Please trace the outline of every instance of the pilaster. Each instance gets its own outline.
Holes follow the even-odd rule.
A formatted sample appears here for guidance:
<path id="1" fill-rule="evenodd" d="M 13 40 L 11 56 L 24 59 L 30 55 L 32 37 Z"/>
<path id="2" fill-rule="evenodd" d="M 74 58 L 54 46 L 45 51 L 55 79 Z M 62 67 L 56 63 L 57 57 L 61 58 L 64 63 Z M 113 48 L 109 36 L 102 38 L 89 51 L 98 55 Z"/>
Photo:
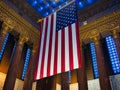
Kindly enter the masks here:
<path id="1" fill-rule="evenodd" d="M 70 90 L 69 86 L 68 77 L 68 72 L 63 72 L 65 73 L 61 73 L 61 90 Z"/>
<path id="2" fill-rule="evenodd" d="M 26 76 L 24 81 L 23 90 L 32 90 L 32 84 L 34 80 L 34 74 L 36 62 L 36 49 L 34 49 L 34 46 L 31 54 L 30 60 L 27 71 Z"/>
<path id="3" fill-rule="evenodd" d="M 99 79 L 100 85 L 101 90 L 111 90 L 111 87 L 109 77 L 107 74 L 105 63 L 104 53 L 103 52 L 100 40 L 100 36 L 98 35 L 94 37 L 93 36 L 93 40 L 95 44 L 95 48 L 97 61 L 99 75 Z"/>
<path id="4" fill-rule="evenodd" d="M 78 69 L 77 70 L 77 74 L 78 86 L 79 90 L 88 90 L 87 79 L 86 71 L 85 66 L 85 60 L 83 56 L 84 51 L 84 47 L 83 46 L 81 52 L 82 50 L 82 67 Z M 85 43 L 86 43 L 86 42 L 85 41 Z"/>

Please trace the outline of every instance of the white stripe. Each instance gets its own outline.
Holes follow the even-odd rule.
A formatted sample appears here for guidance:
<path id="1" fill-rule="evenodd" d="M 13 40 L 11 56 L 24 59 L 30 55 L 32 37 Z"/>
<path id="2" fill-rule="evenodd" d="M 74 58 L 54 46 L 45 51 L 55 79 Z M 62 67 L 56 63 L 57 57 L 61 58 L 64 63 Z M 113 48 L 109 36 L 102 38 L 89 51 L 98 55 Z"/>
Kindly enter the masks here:
<path id="1" fill-rule="evenodd" d="M 59 30 L 58 33 L 58 50 L 57 63 L 57 73 L 61 73 L 61 30 Z"/>
<path id="2" fill-rule="evenodd" d="M 56 13 L 55 11 L 54 16 L 53 29 L 52 44 L 51 57 L 51 62 L 50 66 L 51 64 L 50 69 L 50 75 L 53 75 L 54 65 L 54 55 L 55 43 L 55 39 L 56 27 Z"/>
<path id="3" fill-rule="evenodd" d="M 46 17 L 44 20 L 42 33 L 41 36 L 42 34 L 41 40 L 41 44 L 39 56 L 38 65 L 37 75 L 36 79 L 40 79 L 40 75 L 41 63 L 42 59 L 41 61 L 42 58 L 43 46 L 45 33 L 46 20 Z"/>
<path id="4" fill-rule="evenodd" d="M 76 27 L 75 29 L 75 24 L 76 23 L 72 24 L 72 38 L 73 50 L 73 59 L 74 69 L 77 68 L 78 68 L 78 62 L 77 51 L 77 47 L 76 34 L 76 29 L 75 31 Z"/>
<path id="5" fill-rule="evenodd" d="M 65 30 L 65 71 L 68 71 L 70 69 L 69 66 L 69 40 L 68 31 L 68 27 L 66 27 Z"/>
<path id="6" fill-rule="evenodd" d="M 47 69 L 48 57 L 49 44 L 50 39 L 49 41 L 50 36 L 50 32 L 51 20 L 51 14 L 48 18 L 48 25 L 47 30 L 48 28 L 47 34 L 47 38 L 45 48 L 45 52 L 44 65 L 43 77 L 46 77 L 47 75 Z"/>

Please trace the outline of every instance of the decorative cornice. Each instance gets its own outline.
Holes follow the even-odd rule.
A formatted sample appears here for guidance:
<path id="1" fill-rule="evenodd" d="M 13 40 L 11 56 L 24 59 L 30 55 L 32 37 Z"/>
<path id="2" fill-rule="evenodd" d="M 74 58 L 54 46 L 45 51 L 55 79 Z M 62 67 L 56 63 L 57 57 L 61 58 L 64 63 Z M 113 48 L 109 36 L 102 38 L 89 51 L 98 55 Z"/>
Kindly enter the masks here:
<path id="1" fill-rule="evenodd" d="M 85 21 L 91 17 L 94 17 L 92 16 L 99 14 L 97 13 L 101 13 L 109 9 L 114 7 L 114 11 L 117 11 L 119 7 L 120 1 L 120 0 L 101 0 L 99 1 L 95 4 L 88 7 L 83 10 L 80 10 L 78 13 L 80 23 L 81 22 Z M 111 10 L 108 11 L 111 12 Z M 116 10 L 115 8 L 116 6 Z M 102 6 L 102 7 L 101 8 L 101 6 Z M 104 12 L 104 14 L 105 14 L 105 13 Z"/>
<path id="2" fill-rule="evenodd" d="M 34 43 L 36 44 L 36 42 L 37 44 L 40 36 L 40 32 L 28 22 L 25 20 L 13 10 L 4 3 L 1 1 L 0 4 L 0 17 L 3 21 L 5 25 L 6 25 L 10 28 L 16 30 L 19 34 L 20 32 L 21 37 L 28 37 L 29 39 L 30 40 Z"/>
<path id="3" fill-rule="evenodd" d="M 23 26 L 24 27 L 25 27 L 30 30 L 28 31 L 32 31 L 31 32 L 36 34 L 39 35 L 38 31 L 39 32 L 36 28 L 35 28 L 28 22 L 25 20 L 19 15 L 14 11 L 7 6 L 7 5 L 2 2 L 0 4 L 0 8 L 1 12 L 0 13 L 3 13 L 7 15 L 8 17 L 9 15 L 9 19 L 10 18 L 9 20 L 7 17 L 6 22 L 6 23 L 10 23 L 10 20 L 11 19 L 12 21 L 13 19 L 15 23 L 16 22 Z M 1 15 L 0 14 L 0 16 L 1 16 Z M 11 24 L 12 24 L 12 23 L 11 22 Z"/>
<path id="4" fill-rule="evenodd" d="M 87 24 L 87 25 L 82 26 L 78 29 L 81 30 L 79 32 L 82 40 L 95 36 L 97 34 L 99 34 L 104 31 L 109 31 L 116 27 L 117 26 L 119 26 L 120 24 L 120 11 L 116 12 L 114 12 L 108 15 L 98 19 L 92 22 Z"/>

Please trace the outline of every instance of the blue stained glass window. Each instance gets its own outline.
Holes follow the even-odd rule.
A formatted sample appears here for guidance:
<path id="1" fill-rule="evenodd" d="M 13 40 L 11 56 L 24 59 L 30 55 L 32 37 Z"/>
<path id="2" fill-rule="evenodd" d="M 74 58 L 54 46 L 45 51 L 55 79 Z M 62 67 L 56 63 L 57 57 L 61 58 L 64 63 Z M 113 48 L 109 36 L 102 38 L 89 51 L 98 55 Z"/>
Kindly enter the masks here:
<path id="1" fill-rule="evenodd" d="M 9 33 L 7 34 L 5 39 L 1 50 L 0 51 L 0 61 L 1 61 L 6 47 L 10 34 Z"/>
<path id="2" fill-rule="evenodd" d="M 117 51 L 116 46 L 114 40 L 112 36 L 108 36 L 105 38 L 107 46 L 110 59 L 113 71 L 114 74 L 120 73 L 120 63 Z"/>
<path id="3" fill-rule="evenodd" d="M 29 60 L 30 60 L 31 50 L 32 49 L 28 48 L 27 51 L 25 58 L 25 60 L 23 70 L 22 76 L 22 80 L 24 80 L 28 66 Z"/>
<path id="4" fill-rule="evenodd" d="M 90 43 L 90 49 L 92 61 L 92 65 L 94 74 L 94 78 L 98 78 L 99 76 L 97 63 L 96 54 L 95 50 L 94 43 Z"/>

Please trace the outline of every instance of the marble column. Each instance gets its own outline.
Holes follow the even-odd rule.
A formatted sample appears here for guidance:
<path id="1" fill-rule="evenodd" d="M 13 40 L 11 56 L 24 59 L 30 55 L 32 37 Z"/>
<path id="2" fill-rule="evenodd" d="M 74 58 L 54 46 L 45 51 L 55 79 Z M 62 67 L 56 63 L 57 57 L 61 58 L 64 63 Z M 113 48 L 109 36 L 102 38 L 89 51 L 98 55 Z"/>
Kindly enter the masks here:
<path id="1" fill-rule="evenodd" d="M 56 90 L 57 79 L 57 75 L 53 75 L 55 76 L 52 76 L 52 89 L 50 90 Z M 51 83 L 50 81 L 49 83 Z"/>
<path id="2" fill-rule="evenodd" d="M 68 77 L 68 72 L 63 72 L 65 73 L 61 73 L 61 90 L 70 90 L 69 86 Z"/>
<path id="3" fill-rule="evenodd" d="M 116 31 L 118 30 L 113 30 L 112 33 L 116 47 L 119 59 L 120 61 L 120 37 L 118 32 Z"/>
<path id="4" fill-rule="evenodd" d="M 27 71 L 24 81 L 23 90 L 32 90 L 32 84 L 34 80 L 34 74 L 36 61 L 36 50 L 33 49 L 31 55 L 30 60 Z"/>
<path id="5" fill-rule="evenodd" d="M 49 77 L 48 77 L 47 81 L 47 85 L 46 90 L 56 90 L 56 75 L 53 76 Z"/>
<path id="6" fill-rule="evenodd" d="M 47 79 L 45 78 L 39 80 L 37 80 L 36 89 L 37 90 L 46 90 L 47 85 L 46 87 Z"/>
<path id="7" fill-rule="evenodd" d="M 111 87 L 109 77 L 107 74 L 105 63 L 104 52 L 103 54 L 102 46 L 100 42 L 100 37 L 99 36 L 95 36 L 93 39 L 95 44 L 95 48 L 97 61 L 99 75 L 100 89 L 103 90 L 111 90 Z"/>
<path id="8" fill-rule="evenodd" d="M 20 39 L 17 44 L 17 45 L 13 58 L 12 62 L 9 67 L 6 78 L 3 88 L 3 90 L 14 90 L 15 80 L 16 82 L 17 72 L 19 67 L 19 63 L 21 59 L 21 57 L 23 46 L 24 42 L 23 44 L 23 39 Z"/>
<path id="9" fill-rule="evenodd" d="M 78 87 L 79 89 L 77 90 L 88 90 L 87 80 L 87 76 L 85 68 L 85 59 L 83 57 L 84 50 L 85 46 L 82 48 L 82 67 L 78 69 L 77 70 L 77 75 Z"/>

